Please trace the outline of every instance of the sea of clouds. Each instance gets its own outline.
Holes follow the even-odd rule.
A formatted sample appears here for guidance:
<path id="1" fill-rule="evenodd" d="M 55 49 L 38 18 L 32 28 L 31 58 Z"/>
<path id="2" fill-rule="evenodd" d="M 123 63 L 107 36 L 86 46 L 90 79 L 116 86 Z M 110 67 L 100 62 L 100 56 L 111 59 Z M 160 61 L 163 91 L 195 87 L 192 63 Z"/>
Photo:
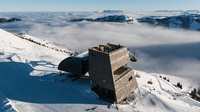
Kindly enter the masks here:
<path id="1" fill-rule="evenodd" d="M 94 12 L 67 12 L 69 13 L 61 12 L 52 12 L 46 13 L 31 12 L 33 13 L 25 12 L 19 13 L 0 13 L 0 18 L 4 17 L 9 18 L 15 17 L 23 20 L 19 22 L 17 22 L 0 24 L 0 28 L 4 29 L 11 32 L 23 32 L 33 36 L 52 41 L 59 45 L 75 51 L 81 52 L 85 51 L 89 48 L 100 44 L 113 43 L 120 44 L 128 47 L 131 52 L 135 52 L 138 60 L 136 63 L 130 63 L 130 66 L 134 67 L 135 69 L 140 70 L 147 72 L 160 73 L 191 77 L 198 78 L 200 79 L 200 51 L 199 53 L 200 45 L 200 32 L 178 29 L 173 29 L 158 27 L 153 27 L 145 25 L 135 22 L 134 24 L 120 23 L 87 22 L 86 21 L 80 22 L 69 22 L 70 19 L 85 18 L 93 18 L 105 16 L 110 14 Z M 132 14 L 128 13 L 133 18 L 139 17 L 139 14 Z"/>

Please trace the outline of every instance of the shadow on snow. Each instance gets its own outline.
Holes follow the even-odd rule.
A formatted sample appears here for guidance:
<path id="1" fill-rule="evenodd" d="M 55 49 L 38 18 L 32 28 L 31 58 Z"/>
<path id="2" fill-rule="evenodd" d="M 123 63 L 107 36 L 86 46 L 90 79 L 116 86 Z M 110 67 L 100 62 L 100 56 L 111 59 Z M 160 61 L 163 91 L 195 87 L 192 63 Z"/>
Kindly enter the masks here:
<path id="1" fill-rule="evenodd" d="M 98 99 L 98 98 L 90 89 L 90 83 L 88 78 L 82 78 L 75 81 L 67 80 L 63 82 L 59 81 L 55 81 L 56 77 L 59 77 L 57 73 L 52 73 L 46 74 L 42 76 L 30 76 L 30 73 L 34 71 L 34 67 L 33 69 L 29 64 L 25 63 L 17 62 L 0 62 L 0 92 L 10 99 L 24 102 L 37 103 L 50 104 L 52 103 L 57 104 L 61 103 L 70 104 L 100 104 L 104 105 L 108 104 L 108 103 Z M 42 66 L 46 66 L 44 63 Z"/>

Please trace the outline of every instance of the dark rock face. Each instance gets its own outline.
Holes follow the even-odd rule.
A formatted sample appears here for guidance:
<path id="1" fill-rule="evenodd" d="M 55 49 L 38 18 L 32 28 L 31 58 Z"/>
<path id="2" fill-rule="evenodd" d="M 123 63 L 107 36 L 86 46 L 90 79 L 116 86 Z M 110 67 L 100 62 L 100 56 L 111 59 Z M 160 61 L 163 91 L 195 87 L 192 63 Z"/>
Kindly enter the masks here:
<path id="1" fill-rule="evenodd" d="M 185 29 L 196 30 L 198 31 L 200 28 L 200 15 L 198 14 L 189 14 L 185 15 L 174 16 L 168 17 L 155 17 L 157 16 L 143 17 L 138 19 L 138 22 L 142 23 L 146 23 L 154 26 L 159 26 L 173 28 L 181 28 Z"/>
<path id="2" fill-rule="evenodd" d="M 95 21 L 92 19 L 83 18 L 79 19 L 73 19 L 69 21 L 71 22 L 75 22 L 88 21 Z"/>
<path id="3" fill-rule="evenodd" d="M 108 16 L 100 18 L 97 18 L 93 21 L 102 22 L 126 22 L 126 16 L 122 15 L 115 15 L 113 16 Z"/>
<path id="4" fill-rule="evenodd" d="M 4 23 L 11 22 L 21 21 L 21 19 L 15 18 L 8 19 L 4 18 L 0 18 L 0 23 Z"/>
<path id="5" fill-rule="evenodd" d="M 133 21 L 133 19 L 128 17 L 124 15 L 112 15 L 104 17 L 93 19 L 84 18 L 80 19 L 74 19 L 69 21 L 72 22 L 78 22 L 83 21 L 98 22 L 118 22 L 123 23 L 124 22 L 128 22 L 128 23 Z"/>
<path id="6" fill-rule="evenodd" d="M 0 23 L 6 23 L 7 21 L 8 20 L 4 18 L 0 18 Z"/>

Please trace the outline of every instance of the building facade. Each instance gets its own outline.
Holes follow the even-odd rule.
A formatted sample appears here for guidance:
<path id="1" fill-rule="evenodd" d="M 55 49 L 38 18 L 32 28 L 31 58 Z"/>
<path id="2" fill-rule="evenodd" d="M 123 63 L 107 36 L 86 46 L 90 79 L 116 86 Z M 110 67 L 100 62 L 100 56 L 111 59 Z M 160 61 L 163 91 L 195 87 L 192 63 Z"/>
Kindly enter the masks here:
<path id="1" fill-rule="evenodd" d="M 91 87 L 100 97 L 101 98 L 108 101 L 113 102 L 119 103 L 131 95 L 138 86 L 137 83 L 133 69 L 129 67 L 127 67 L 127 63 L 130 62 L 130 58 L 129 53 L 126 47 L 120 45 L 110 44 L 105 45 L 99 45 L 98 47 L 94 47 L 90 49 L 89 50 L 89 76 L 92 82 L 92 86 Z"/>

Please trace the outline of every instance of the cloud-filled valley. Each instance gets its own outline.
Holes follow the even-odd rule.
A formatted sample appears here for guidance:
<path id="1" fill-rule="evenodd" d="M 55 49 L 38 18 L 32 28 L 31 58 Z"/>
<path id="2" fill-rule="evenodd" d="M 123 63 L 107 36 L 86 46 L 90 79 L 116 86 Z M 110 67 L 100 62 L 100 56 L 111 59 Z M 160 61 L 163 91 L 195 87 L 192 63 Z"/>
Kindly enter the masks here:
<path id="1" fill-rule="evenodd" d="M 108 42 L 113 43 L 120 44 L 128 47 L 132 52 L 136 52 L 138 62 L 130 64 L 136 69 L 141 70 L 148 72 L 162 73 L 182 76 L 195 77 L 200 79 L 199 73 L 200 61 L 200 51 L 199 53 L 200 45 L 200 33 L 196 31 L 183 30 L 179 29 L 170 29 L 159 27 L 151 27 L 146 25 L 142 25 L 138 23 L 132 24 L 123 23 L 119 23 L 85 22 L 87 21 L 72 23 L 67 21 L 72 18 L 91 17 L 93 18 L 107 15 L 108 14 L 96 13 L 91 13 L 87 12 L 77 13 L 69 12 L 71 13 L 0 13 L 0 17 L 10 18 L 14 16 L 21 19 L 23 21 L 11 23 L 0 24 L 0 28 L 4 29 L 11 32 L 23 32 L 33 36 L 52 41 L 60 45 L 73 50 L 80 52 L 86 51 L 89 48 L 95 46 L 99 44 L 103 44 Z M 139 16 L 132 14 L 132 19 Z"/>

